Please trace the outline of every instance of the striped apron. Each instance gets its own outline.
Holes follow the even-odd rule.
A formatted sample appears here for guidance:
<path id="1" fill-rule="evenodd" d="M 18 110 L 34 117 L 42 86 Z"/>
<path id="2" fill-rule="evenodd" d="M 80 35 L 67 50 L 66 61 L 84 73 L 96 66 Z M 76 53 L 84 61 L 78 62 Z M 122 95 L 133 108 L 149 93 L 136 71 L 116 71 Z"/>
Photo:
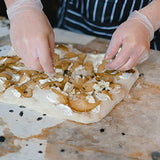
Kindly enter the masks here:
<path id="1" fill-rule="evenodd" d="M 71 31 L 88 34 L 110 39 L 113 33 L 117 28 L 120 24 L 127 20 L 128 16 L 135 10 L 138 10 L 142 8 L 151 2 L 151 0 L 59 0 L 60 8 L 59 6 L 58 15 L 58 27 L 66 29 Z M 151 43 L 151 48 L 156 50 L 160 50 L 160 30 L 159 30 L 155 32 L 154 38 Z"/>

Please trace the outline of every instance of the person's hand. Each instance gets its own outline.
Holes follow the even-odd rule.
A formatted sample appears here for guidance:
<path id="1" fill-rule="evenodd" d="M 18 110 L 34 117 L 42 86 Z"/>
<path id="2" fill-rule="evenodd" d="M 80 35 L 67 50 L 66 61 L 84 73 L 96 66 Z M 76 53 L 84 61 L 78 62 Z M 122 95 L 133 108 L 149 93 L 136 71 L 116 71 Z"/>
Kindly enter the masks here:
<path id="1" fill-rule="evenodd" d="M 10 17 L 10 26 L 11 24 L 10 32 L 10 36 L 12 45 L 18 56 L 21 57 L 25 65 L 33 69 L 42 71 L 43 70 L 48 73 L 53 73 L 53 62 L 54 40 L 54 35 L 53 30 L 47 18 L 43 12 L 41 7 L 39 6 L 31 0 L 23 0 L 23 3 L 11 10 L 11 11 L 8 9 Z"/>
<path id="2" fill-rule="evenodd" d="M 122 70 L 122 71 L 131 69 L 139 63 L 141 63 L 148 59 L 149 55 L 150 45 L 150 41 L 153 37 L 154 32 L 153 28 L 145 18 L 147 17 L 144 17 L 139 13 L 134 13 L 129 19 L 120 25 L 114 33 L 111 40 L 109 47 L 105 56 L 105 60 L 110 61 L 108 60 L 114 59 L 109 63 L 107 64 L 106 68 L 109 69 Z M 118 53 L 119 48 L 121 48 L 120 52 L 116 55 L 117 51 Z"/>

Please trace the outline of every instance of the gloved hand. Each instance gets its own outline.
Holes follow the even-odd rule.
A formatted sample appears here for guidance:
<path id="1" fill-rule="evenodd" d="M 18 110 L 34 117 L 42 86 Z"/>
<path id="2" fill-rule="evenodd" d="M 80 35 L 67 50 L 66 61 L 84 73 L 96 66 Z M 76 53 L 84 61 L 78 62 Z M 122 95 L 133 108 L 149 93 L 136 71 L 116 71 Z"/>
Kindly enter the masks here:
<path id="1" fill-rule="evenodd" d="M 150 46 L 150 42 L 153 38 L 154 34 L 154 29 L 152 25 L 146 16 L 137 11 L 134 11 L 130 16 L 127 21 L 126 21 L 120 25 L 114 33 L 113 35 L 109 46 L 107 52 L 105 56 L 105 60 L 109 61 L 110 60 L 114 57 L 114 58 L 111 62 L 107 64 L 106 68 L 109 69 L 122 70 L 122 71 L 131 69 L 139 63 L 141 63 L 148 59 L 149 55 Z M 121 46 L 121 49 L 118 55 L 117 53 L 117 57 L 116 54 Z"/>
<path id="2" fill-rule="evenodd" d="M 32 68 L 32 69 L 39 70 L 43 70 L 48 73 L 53 73 L 53 62 L 54 40 L 54 35 L 53 30 L 47 18 L 42 10 L 42 5 L 40 0 L 19 0 L 12 5 L 12 6 L 7 9 L 8 16 L 10 21 L 10 37 L 12 45 L 18 56 L 21 57 L 25 65 Z"/>

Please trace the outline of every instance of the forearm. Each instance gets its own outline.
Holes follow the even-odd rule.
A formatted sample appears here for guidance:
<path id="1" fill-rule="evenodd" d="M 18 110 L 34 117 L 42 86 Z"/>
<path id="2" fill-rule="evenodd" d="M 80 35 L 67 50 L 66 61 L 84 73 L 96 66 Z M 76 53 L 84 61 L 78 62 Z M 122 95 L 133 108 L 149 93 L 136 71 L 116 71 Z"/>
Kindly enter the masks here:
<path id="1" fill-rule="evenodd" d="M 150 4 L 138 11 L 147 17 L 153 26 L 154 30 L 155 31 L 160 28 L 160 0 L 153 0 Z"/>
<path id="2" fill-rule="evenodd" d="M 4 0 L 7 8 L 8 8 L 14 3 L 18 1 L 19 0 Z"/>
<path id="3" fill-rule="evenodd" d="M 11 18 L 20 13 L 25 13 L 23 12 L 29 11 L 27 12 L 34 10 L 38 10 L 42 11 L 43 7 L 42 2 L 41 4 L 41 0 L 4 0 L 6 4 L 7 8 L 7 13 L 9 20 L 13 19 Z"/>

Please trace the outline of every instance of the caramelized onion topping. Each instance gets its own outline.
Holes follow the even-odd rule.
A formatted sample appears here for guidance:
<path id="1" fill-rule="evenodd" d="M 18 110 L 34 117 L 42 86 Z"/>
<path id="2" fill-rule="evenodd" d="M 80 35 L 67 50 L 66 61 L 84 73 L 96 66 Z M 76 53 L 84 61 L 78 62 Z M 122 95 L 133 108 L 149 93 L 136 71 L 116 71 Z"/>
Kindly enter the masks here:
<path id="1" fill-rule="evenodd" d="M 97 74 L 94 70 L 93 62 L 86 60 L 88 54 L 82 53 L 75 53 L 69 50 L 69 48 L 64 45 L 57 45 L 56 48 L 64 52 L 64 55 L 61 59 L 58 54 L 54 53 L 54 60 L 55 68 L 63 72 L 59 72 L 55 73 L 51 78 L 43 72 L 32 70 L 26 68 L 21 60 L 18 56 L 6 56 L 0 57 L 0 77 L 3 82 L 4 91 L 1 92 L 1 94 L 5 92 L 8 88 L 12 86 L 20 93 L 21 97 L 29 98 L 33 97 L 34 92 L 33 92 L 36 87 L 38 87 L 44 90 L 51 90 L 58 95 L 58 101 L 63 104 L 67 105 L 76 111 L 81 112 L 86 112 L 90 111 L 101 103 L 94 95 L 94 92 L 100 92 L 109 96 L 112 101 L 113 99 L 112 95 L 106 90 L 97 91 L 92 87 L 96 84 L 97 86 L 100 80 L 110 83 L 111 90 L 112 89 L 122 86 L 114 83 L 114 78 L 119 79 L 123 72 L 119 71 L 108 71 L 104 68 L 107 62 L 103 60 L 101 64 L 97 67 Z M 87 72 L 84 74 L 82 73 L 75 78 L 75 76 L 72 76 L 72 73 L 78 71 L 75 69 L 79 67 L 84 68 Z M 69 89 L 71 91 L 66 90 L 67 86 L 67 83 L 73 87 Z M 125 72 L 133 73 L 135 72 L 132 68 L 131 70 Z M 65 95 L 64 92 L 64 86 L 65 88 Z M 57 80 L 61 78 L 61 81 Z M 86 99 L 90 98 L 89 101 Z M 78 57 L 75 59 L 73 58 Z"/>

